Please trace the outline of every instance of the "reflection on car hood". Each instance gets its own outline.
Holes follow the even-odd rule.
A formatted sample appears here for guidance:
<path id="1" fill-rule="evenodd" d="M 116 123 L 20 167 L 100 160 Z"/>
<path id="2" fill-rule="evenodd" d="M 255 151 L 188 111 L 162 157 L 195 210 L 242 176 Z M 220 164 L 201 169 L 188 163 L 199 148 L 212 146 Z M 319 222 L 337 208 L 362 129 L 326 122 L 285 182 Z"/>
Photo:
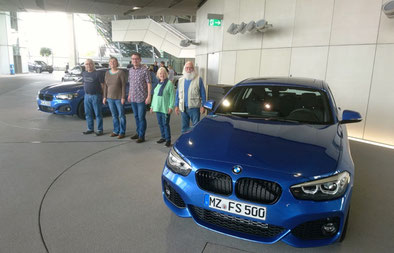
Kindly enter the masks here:
<path id="1" fill-rule="evenodd" d="M 201 159 L 227 162 L 235 165 L 250 166 L 283 173 L 295 174 L 300 173 L 306 177 L 333 173 L 336 169 L 341 147 L 341 139 L 337 133 L 337 124 L 328 126 L 299 124 L 267 121 L 260 119 L 247 119 L 212 115 L 208 115 L 190 132 L 181 136 L 174 146 L 190 160 Z"/>
<path id="2" fill-rule="evenodd" d="M 39 92 L 44 93 L 49 93 L 53 94 L 58 93 L 62 93 L 75 92 L 83 88 L 83 84 L 79 82 L 62 82 L 64 83 L 60 83 L 48 86 L 40 90 L 42 91 Z"/>

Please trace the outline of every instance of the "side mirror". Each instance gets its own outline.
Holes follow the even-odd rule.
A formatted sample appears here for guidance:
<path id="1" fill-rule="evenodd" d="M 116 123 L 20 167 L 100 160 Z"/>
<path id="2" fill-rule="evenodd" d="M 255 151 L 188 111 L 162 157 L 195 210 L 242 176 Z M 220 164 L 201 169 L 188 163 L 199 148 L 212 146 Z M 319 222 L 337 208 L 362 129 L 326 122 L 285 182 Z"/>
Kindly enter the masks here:
<path id="1" fill-rule="evenodd" d="M 216 101 L 210 100 L 206 101 L 203 105 L 203 107 L 209 110 L 213 110 L 215 102 Z"/>
<path id="2" fill-rule="evenodd" d="M 356 123 L 362 121 L 362 117 L 361 117 L 360 113 L 354 111 L 348 110 L 344 110 L 342 116 L 342 120 L 340 122 L 341 124 L 352 123 Z"/>

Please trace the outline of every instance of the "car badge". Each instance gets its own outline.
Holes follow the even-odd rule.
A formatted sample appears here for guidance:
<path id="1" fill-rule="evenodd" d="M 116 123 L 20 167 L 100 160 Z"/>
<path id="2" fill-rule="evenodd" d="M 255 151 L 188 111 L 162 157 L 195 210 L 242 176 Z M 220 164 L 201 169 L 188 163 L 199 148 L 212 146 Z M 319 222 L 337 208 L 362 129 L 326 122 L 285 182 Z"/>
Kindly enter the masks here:
<path id="1" fill-rule="evenodd" d="M 242 171 L 242 167 L 239 165 L 237 165 L 232 168 L 232 172 L 235 174 L 240 174 Z"/>

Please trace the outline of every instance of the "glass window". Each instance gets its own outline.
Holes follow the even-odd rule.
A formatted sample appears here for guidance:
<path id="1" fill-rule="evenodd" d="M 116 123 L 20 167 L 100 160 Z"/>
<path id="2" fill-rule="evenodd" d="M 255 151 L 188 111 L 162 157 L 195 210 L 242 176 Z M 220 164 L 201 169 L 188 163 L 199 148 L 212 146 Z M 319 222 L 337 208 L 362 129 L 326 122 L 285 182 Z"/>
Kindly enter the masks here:
<path id="1" fill-rule="evenodd" d="M 242 86 L 233 89 L 225 98 L 214 113 L 219 114 L 238 116 L 249 118 L 262 118 L 267 120 L 292 121 L 301 123 L 318 124 L 332 124 L 332 114 L 329 105 L 327 95 L 324 91 L 314 89 L 280 86 Z"/>

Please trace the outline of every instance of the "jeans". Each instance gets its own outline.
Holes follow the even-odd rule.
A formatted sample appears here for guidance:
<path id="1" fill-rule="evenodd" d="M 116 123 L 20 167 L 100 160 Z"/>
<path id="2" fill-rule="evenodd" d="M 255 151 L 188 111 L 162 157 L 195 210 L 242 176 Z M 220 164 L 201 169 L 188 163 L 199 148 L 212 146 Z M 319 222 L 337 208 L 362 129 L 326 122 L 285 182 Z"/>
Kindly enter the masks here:
<path id="1" fill-rule="evenodd" d="M 138 103 L 132 102 L 131 104 L 133 112 L 135 117 L 137 134 L 138 134 L 139 138 L 144 139 L 145 137 L 145 133 L 147 126 L 145 115 L 146 115 L 146 106 L 144 102 Z"/>
<path id="2" fill-rule="evenodd" d="M 200 118 L 200 108 L 189 108 L 185 107 L 185 111 L 183 112 L 181 112 L 181 122 L 182 130 L 181 128 L 182 133 L 184 133 L 190 129 L 190 119 L 192 122 L 192 126 L 194 126 L 199 122 Z"/>
<path id="3" fill-rule="evenodd" d="M 102 95 L 93 95 L 85 94 L 84 99 L 85 118 L 87 122 L 87 130 L 92 131 L 94 130 L 94 119 L 93 115 L 97 116 L 96 117 L 97 127 L 98 132 L 103 132 L 103 127 L 102 106 Z"/>
<path id="4" fill-rule="evenodd" d="M 170 120 L 170 114 L 163 114 L 165 113 L 156 112 L 157 119 L 158 123 L 161 133 L 161 138 L 166 140 L 167 141 L 171 141 L 171 133 L 169 124 Z"/>
<path id="5" fill-rule="evenodd" d="M 107 100 L 112 115 L 113 125 L 114 128 L 113 133 L 123 135 L 125 135 L 126 127 L 126 119 L 125 114 L 124 107 L 121 103 L 121 99 L 112 99 L 108 98 Z"/>

